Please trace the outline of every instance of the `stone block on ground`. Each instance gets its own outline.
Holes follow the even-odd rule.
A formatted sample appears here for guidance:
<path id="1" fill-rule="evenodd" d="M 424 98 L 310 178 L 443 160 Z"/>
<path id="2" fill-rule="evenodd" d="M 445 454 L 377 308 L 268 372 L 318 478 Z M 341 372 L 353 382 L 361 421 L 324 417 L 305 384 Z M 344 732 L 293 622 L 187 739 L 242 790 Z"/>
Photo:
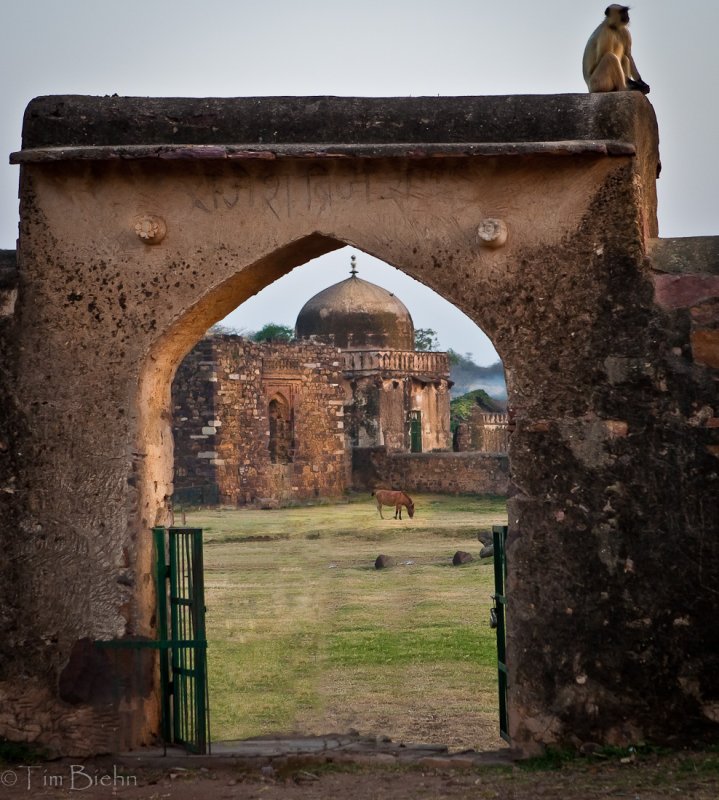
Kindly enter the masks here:
<path id="1" fill-rule="evenodd" d="M 455 566 L 466 564 L 471 562 L 475 559 L 470 553 L 460 550 L 454 554 L 452 563 Z"/>

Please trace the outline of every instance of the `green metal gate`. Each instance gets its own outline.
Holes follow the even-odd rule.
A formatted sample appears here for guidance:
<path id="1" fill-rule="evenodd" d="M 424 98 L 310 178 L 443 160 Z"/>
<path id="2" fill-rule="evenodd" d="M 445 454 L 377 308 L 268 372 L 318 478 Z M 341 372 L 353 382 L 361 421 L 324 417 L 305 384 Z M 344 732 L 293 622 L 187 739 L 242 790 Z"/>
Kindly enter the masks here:
<path id="1" fill-rule="evenodd" d="M 500 736 L 510 743 L 508 720 L 508 705 L 507 701 L 508 685 L 508 676 L 506 658 L 506 613 L 507 597 L 506 592 L 507 574 L 506 543 L 508 526 L 492 526 L 494 549 L 495 592 L 492 596 L 495 602 L 491 620 L 497 634 L 498 679 Z"/>
<path id="2" fill-rule="evenodd" d="M 165 743 L 183 745 L 190 752 L 201 754 L 208 753 L 210 744 L 209 721 L 209 696 L 207 682 L 207 647 L 205 617 L 202 528 L 156 527 L 153 531 L 156 556 L 156 579 L 158 603 L 158 634 L 160 641 L 160 673 L 162 697 L 162 730 Z"/>
<path id="3" fill-rule="evenodd" d="M 123 695 L 142 672 L 144 662 L 140 657 L 140 651 L 155 650 L 159 651 L 161 690 L 162 737 L 165 744 L 179 744 L 192 753 L 204 754 L 209 752 L 210 744 L 207 675 L 207 646 L 205 626 L 204 583 L 202 545 L 202 528 L 154 527 L 153 531 L 156 565 L 158 640 L 141 638 L 96 641 L 95 646 L 115 657 L 115 662 L 109 662 L 114 679 L 115 700 L 119 704 Z M 134 651 L 131 670 L 127 670 L 128 659 L 121 657 L 121 652 Z M 117 666 L 120 660 L 125 666 Z"/>

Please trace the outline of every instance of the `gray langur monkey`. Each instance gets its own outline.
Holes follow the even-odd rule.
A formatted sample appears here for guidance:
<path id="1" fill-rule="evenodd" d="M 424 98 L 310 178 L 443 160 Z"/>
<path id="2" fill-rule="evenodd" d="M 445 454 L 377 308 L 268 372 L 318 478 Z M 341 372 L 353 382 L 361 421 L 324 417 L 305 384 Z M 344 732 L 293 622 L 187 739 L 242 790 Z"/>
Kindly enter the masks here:
<path id="1" fill-rule="evenodd" d="M 627 26 L 629 22 L 629 7 L 613 3 L 605 9 L 605 19 L 590 36 L 583 55 L 583 75 L 590 92 L 604 92 L 636 90 L 648 95 L 651 87 L 642 80 L 631 53 L 632 39 Z"/>

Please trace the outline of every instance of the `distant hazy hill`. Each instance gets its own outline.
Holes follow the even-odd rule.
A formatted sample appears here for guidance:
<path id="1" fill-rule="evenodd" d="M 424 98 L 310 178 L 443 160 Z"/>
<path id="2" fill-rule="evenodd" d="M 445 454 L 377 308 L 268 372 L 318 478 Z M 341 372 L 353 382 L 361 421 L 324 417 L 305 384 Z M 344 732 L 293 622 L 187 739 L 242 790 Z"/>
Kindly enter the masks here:
<path id="1" fill-rule="evenodd" d="M 492 398 L 506 402 L 507 394 L 503 365 L 500 361 L 488 366 L 479 366 L 470 359 L 450 351 L 451 362 L 450 377 L 454 384 L 451 390 L 452 397 L 456 398 L 476 390 L 483 390 Z"/>

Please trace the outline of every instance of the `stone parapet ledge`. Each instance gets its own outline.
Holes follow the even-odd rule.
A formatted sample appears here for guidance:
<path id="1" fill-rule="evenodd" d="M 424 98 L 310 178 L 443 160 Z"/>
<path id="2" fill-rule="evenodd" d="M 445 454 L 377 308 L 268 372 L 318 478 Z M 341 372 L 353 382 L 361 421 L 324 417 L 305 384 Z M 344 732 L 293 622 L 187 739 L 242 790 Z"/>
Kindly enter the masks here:
<path id="1" fill-rule="evenodd" d="M 449 356 L 442 352 L 407 351 L 391 350 L 376 351 L 366 350 L 347 350 L 341 352 L 342 365 L 345 371 L 355 373 L 369 372 L 374 373 L 378 371 L 383 374 L 397 373 L 403 375 L 407 374 L 424 373 L 448 379 L 450 372 Z"/>
<path id="2" fill-rule="evenodd" d="M 663 238 L 649 239 L 648 252 L 652 268 L 656 272 L 672 274 L 698 274 L 719 276 L 719 236 L 699 236 L 695 237 Z"/>
<path id="3" fill-rule="evenodd" d="M 134 160 L 143 159 L 176 160 L 249 160 L 353 158 L 404 158 L 408 159 L 519 156 L 574 156 L 579 155 L 600 156 L 634 156 L 637 148 L 631 143 L 609 140 L 594 141 L 573 140 L 553 142 L 489 143 L 377 144 L 371 145 L 353 144 L 337 144 L 257 145 L 252 147 L 235 145 L 138 145 L 57 147 L 28 149 L 10 154 L 10 163 L 15 164 L 72 161 Z"/>
<path id="4" fill-rule="evenodd" d="M 205 147 L 205 155 L 221 153 L 214 146 L 252 145 L 252 151 L 273 150 L 279 145 L 318 152 L 318 145 L 373 146 L 443 145 L 504 146 L 503 152 L 520 152 L 528 145 L 536 151 L 538 143 L 544 143 L 550 152 L 571 151 L 572 147 L 607 154 L 629 155 L 628 147 L 642 142 L 647 130 L 657 131 L 652 106 L 641 94 L 628 93 L 588 94 L 391 98 L 315 97 L 178 98 L 93 97 L 76 95 L 39 97 L 31 101 L 24 115 L 22 153 L 14 156 L 15 161 L 30 160 L 29 151 L 59 148 L 68 154 L 76 148 L 127 148 L 152 145 Z"/>

